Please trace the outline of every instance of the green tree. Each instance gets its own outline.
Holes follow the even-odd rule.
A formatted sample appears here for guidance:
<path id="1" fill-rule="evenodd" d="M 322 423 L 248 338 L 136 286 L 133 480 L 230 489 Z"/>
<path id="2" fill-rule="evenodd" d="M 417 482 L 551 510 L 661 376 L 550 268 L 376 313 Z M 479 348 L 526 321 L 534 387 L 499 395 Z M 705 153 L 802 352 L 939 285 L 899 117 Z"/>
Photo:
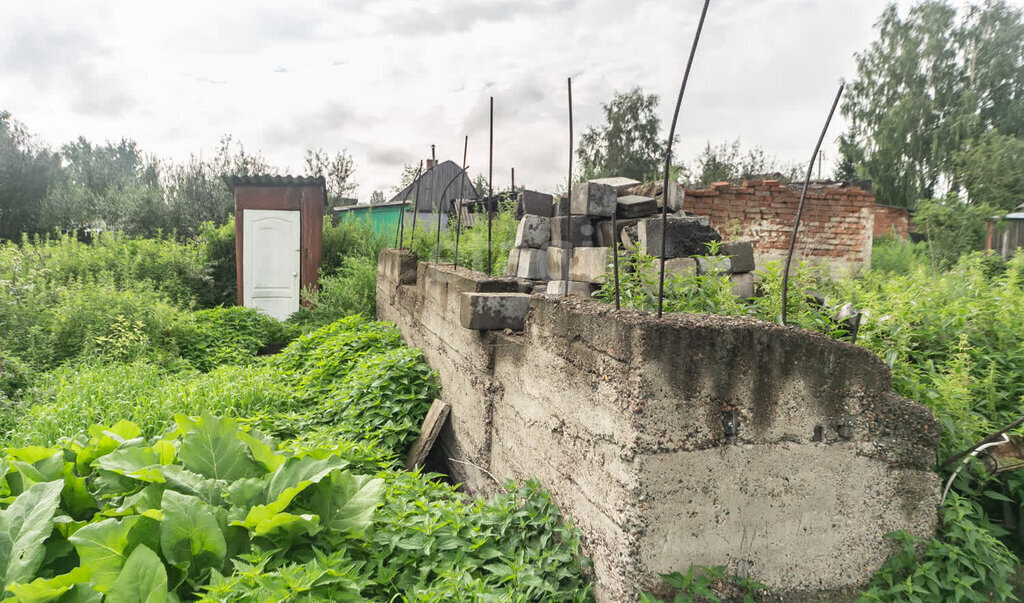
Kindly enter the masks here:
<path id="1" fill-rule="evenodd" d="M 383 192 L 379 190 L 374 190 L 370 196 L 369 203 L 373 205 L 382 204 L 386 202 L 386 199 Z"/>
<path id="2" fill-rule="evenodd" d="M 665 144 L 660 138 L 660 120 L 656 114 L 658 98 L 655 94 L 647 95 L 638 87 L 626 93 L 616 93 L 610 102 L 602 105 L 605 116 L 605 124 L 598 128 L 591 126 L 581 136 L 576 153 L 580 163 L 578 174 L 584 179 L 600 177 L 619 176 L 643 180 L 655 179 L 660 172 L 660 162 L 664 160 Z"/>
<path id="3" fill-rule="evenodd" d="M 345 149 L 337 153 L 332 157 L 321 149 L 315 151 L 307 150 L 305 156 L 305 169 L 307 174 L 311 176 L 321 176 L 325 178 L 329 205 L 344 205 L 343 198 L 350 198 L 356 193 L 357 185 L 353 178 L 355 169 L 354 161 Z"/>
<path id="4" fill-rule="evenodd" d="M 966 203 L 963 198 L 953 192 L 942 198 L 923 200 L 917 205 L 914 216 L 919 232 L 923 232 L 928 239 L 928 251 L 935 269 L 945 269 L 953 265 L 962 254 L 983 249 L 987 230 L 987 220 L 993 213 L 993 209 L 988 205 L 976 203 Z"/>
<path id="5" fill-rule="evenodd" d="M 80 136 L 76 141 L 62 146 L 59 153 L 63 167 L 59 180 L 49 191 L 43 204 L 40 220 L 49 229 L 68 231 L 86 227 L 123 230 L 132 234 L 150 234 L 165 225 L 161 222 L 152 225 L 134 222 L 147 216 L 152 218 L 153 202 L 162 198 L 156 161 L 144 157 L 134 141 L 123 139 L 117 144 L 94 145 Z"/>
<path id="6" fill-rule="evenodd" d="M 1001 210 L 1010 211 L 1024 201 L 1024 139 L 1005 135 L 995 130 L 991 130 L 968 142 L 964 150 L 956 154 L 956 163 L 961 183 L 967 191 L 972 202 L 984 203 Z"/>
<path id="7" fill-rule="evenodd" d="M 955 157 L 965 144 L 992 126 L 1009 135 L 1017 135 L 1024 127 L 1024 110 L 1021 106 L 1024 86 L 1024 27 L 1020 10 L 1010 8 L 1004 0 L 990 0 L 958 12 L 942 0 L 928 0 L 913 6 L 903 18 L 893 3 L 884 10 L 876 25 L 880 37 L 865 51 L 857 54 L 857 78 L 850 84 L 841 108 L 850 128 L 839 141 L 846 173 L 851 163 L 858 174 L 873 180 L 877 198 L 887 204 L 913 206 L 918 199 L 934 197 L 935 190 L 944 184 L 957 191 L 961 181 Z"/>
<path id="8" fill-rule="evenodd" d="M 685 185 L 693 187 L 703 187 L 715 182 L 723 181 L 736 182 L 769 176 L 786 182 L 796 179 L 799 174 L 800 166 L 784 166 L 775 158 L 769 156 L 760 146 L 743 151 L 739 139 L 729 143 L 722 143 L 713 147 L 708 141 L 703 151 L 691 164 L 679 166 L 679 175 Z"/>
<path id="9" fill-rule="evenodd" d="M 60 160 L 58 156 L 36 142 L 23 125 L 12 118 L 9 112 L 0 110 L 0 239 L 19 239 L 22 233 L 40 232 L 45 230 L 39 222 L 42 202 L 60 170 Z"/>
<path id="10" fill-rule="evenodd" d="M 206 160 L 193 154 L 184 164 L 169 164 L 163 171 L 163 183 L 167 208 L 167 218 L 180 237 L 193 237 L 204 222 L 222 223 L 232 215 L 234 205 L 233 196 L 223 178 L 231 176 L 251 176 L 265 174 L 274 175 L 279 171 L 269 164 L 261 154 L 246 152 L 243 145 L 235 142 L 231 135 L 223 136 L 216 154 L 212 159 Z"/>

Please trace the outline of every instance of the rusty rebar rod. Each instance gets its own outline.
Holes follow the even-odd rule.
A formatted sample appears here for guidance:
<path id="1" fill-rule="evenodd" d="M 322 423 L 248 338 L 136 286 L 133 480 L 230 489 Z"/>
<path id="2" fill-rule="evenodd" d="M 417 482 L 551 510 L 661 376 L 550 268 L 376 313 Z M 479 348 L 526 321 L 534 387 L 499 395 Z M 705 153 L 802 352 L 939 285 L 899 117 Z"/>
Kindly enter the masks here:
<path id="1" fill-rule="evenodd" d="M 462 204 L 461 202 L 465 192 L 464 188 L 465 184 L 465 180 L 460 182 L 460 196 L 456 203 L 457 217 L 455 246 L 453 260 L 453 265 L 458 268 L 458 256 L 461 228 Z M 468 135 L 465 135 L 464 150 L 463 171 L 465 172 L 467 165 L 466 165 L 468 149 Z"/>
<path id="2" fill-rule="evenodd" d="M 488 179 L 488 198 L 486 202 L 486 207 L 488 219 L 488 244 L 487 267 L 487 275 L 491 277 L 492 271 L 492 229 L 493 215 L 490 206 L 493 196 L 493 146 L 494 132 L 493 128 L 494 116 L 494 99 L 492 95 L 490 98 L 490 129 Z"/>
<path id="3" fill-rule="evenodd" d="M 816 158 L 842 94 L 845 84 L 840 84 L 827 118 L 817 141 L 808 166 L 797 210 L 783 274 L 782 291 L 781 324 L 786 325 L 788 298 L 788 283 L 791 264 L 793 254 L 810 181 Z"/>
<path id="4" fill-rule="evenodd" d="M 572 211 L 571 207 L 572 201 L 573 139 L 573 125 L 571 77 L 567 78 L 568 102 L 569 148 L 567 199 L 568 209 L 566 215 L 566 241 L 569 245 L 563 248 L 561 268 L 562 266 L 562 275 L 563 296 L 568 296 L 569 266 L 573 249 L 572 242 Z"/>
<path id="5" fill-rule="evenodd" d="M 617 206 L 611 217 L 612 243 L 613 262 L 614 284 L 615 306 L 616 310 L 620 309 L 620 292 L 619 271 L 618 248 L 617 211 Z"/>
<path id="6" fill-rule="evenodd" d="M 406 204 L 409 194 L 412 190 L 411 183 L 406 189 L 405 195 L 403 197 L 400 214 L 398 240 L 398 248 L 401 249 L 404 243 L 404 220 Z M 416 176 L 416 180 L 418 181 L 422 171 L 422 161 L 420 161 Z"/>
<path id="7" fill-rule="evenodd" d="M 415 244 L 415 231 L 418 214 L 419 198 L 421 179 L 422 174 L 418 174 L 416 181 L 416 190 L 414 206 L 414 212 L 410 242 L 410 251 Z M 422 167 L 422 159 L 420 164 Z"/>
<path id="8" fill-rule="evenodd" d="M 435 257 L 434 262 L 439 263 L 440 240 L 441 222 L 441 214 L 439 210 L 438 219 L 435 249 Z M 449 188 L 454 181 L 464 174 L 468 166 L 462 168 L 449 182 L 444 189 L 440 197 L 440 202 L 443 203 L 446 194 Z"/>
<path id="9" fill-rule="evenodd" d="M 665 270 L 665 259 L 667 232 L 667 217 L 669 201 L 669 173 L 671 165 L 672 146 L 680 108 L 698 44 L 709 6 L 711 0 L 705 0 L 693 41 L 681 84 L 674 111 L 666 147 L 663 187 L 662 194 L 662 221 L 661 246 L 659 258 L 660 267 L 658 295 L 658 319 L 663 316 L 663 305 Z"/>

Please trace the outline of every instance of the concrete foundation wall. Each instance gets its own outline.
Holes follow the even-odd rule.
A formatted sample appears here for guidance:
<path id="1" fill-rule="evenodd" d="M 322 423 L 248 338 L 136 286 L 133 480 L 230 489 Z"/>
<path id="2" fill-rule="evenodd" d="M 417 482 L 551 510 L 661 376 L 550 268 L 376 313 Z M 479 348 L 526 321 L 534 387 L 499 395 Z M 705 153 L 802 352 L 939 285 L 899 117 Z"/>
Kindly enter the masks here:
<path id="1" fill-rule="evenodd" d="M 440 375 L 444 400 L 452 405 L 450 420 L 439 440 L 441 458 L 462 461 L 449 464 L 452 475 L 474 493 L 492 493 L 497 485 L 483 469 L 500 479 L 538 477 L 584 534 L 587 552 L 594 559 L 599 601 L 634 600 L 639 588 L 656 588 L 660 573 L 686 569 L 692 564 L 725 565 L 734 573 L 750 572 L 785 597 L 844 597 L 868 580 L 890 552 L 882 535 L 898 528 L 925 536 L 935 529 L 938 479 L 931 470 L 940 429 L 927 409 L 892 394 L 888 367 L 869 351 L 804 331 L 750 319 L 670 314 L 663 319 L 590 301 L 534 295 L 523 332 L 475 332 L 459 326 L 460 293 L 514 291 L 516 283 L 446 266 L 419 264 L 407 253 L 385 249 L 380 258 L 377 289 L 378 317 L 398 323 L 409 345 L 418 346 Z"/>

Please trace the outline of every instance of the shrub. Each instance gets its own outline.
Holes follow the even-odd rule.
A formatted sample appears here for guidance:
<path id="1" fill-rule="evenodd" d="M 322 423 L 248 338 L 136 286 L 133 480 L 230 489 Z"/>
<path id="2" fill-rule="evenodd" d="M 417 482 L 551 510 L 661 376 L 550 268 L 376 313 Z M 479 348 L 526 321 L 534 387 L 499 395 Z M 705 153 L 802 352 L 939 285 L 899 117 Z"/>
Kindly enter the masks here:
<path id="1" fill-rule="evenodd" d="M 180 355 L 199 371 L 206 371 L 224 364 L 246 364 L 252 362 L 260 349 L 270 343 L 284 343 L 293 337 L 293 331 L 276 320 L 250 308 L 233 307 L 209 309 L 187 314 L 175 323 L 171 330 L 170 337 Z"/>

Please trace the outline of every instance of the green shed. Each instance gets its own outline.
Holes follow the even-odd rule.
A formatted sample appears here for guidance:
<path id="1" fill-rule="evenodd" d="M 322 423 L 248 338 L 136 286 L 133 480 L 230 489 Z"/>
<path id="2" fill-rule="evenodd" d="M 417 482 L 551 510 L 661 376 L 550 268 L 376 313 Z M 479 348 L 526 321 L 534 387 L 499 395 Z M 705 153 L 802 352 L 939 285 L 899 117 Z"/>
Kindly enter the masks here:
<path id="1" fill-rule="evenodd" d="M 371 225 L 378 234 L 397 234 L 403 203 L 389 203 L 373 205 L 357 205 L 334 207 L 339 222 L 363 221 Z"/>

